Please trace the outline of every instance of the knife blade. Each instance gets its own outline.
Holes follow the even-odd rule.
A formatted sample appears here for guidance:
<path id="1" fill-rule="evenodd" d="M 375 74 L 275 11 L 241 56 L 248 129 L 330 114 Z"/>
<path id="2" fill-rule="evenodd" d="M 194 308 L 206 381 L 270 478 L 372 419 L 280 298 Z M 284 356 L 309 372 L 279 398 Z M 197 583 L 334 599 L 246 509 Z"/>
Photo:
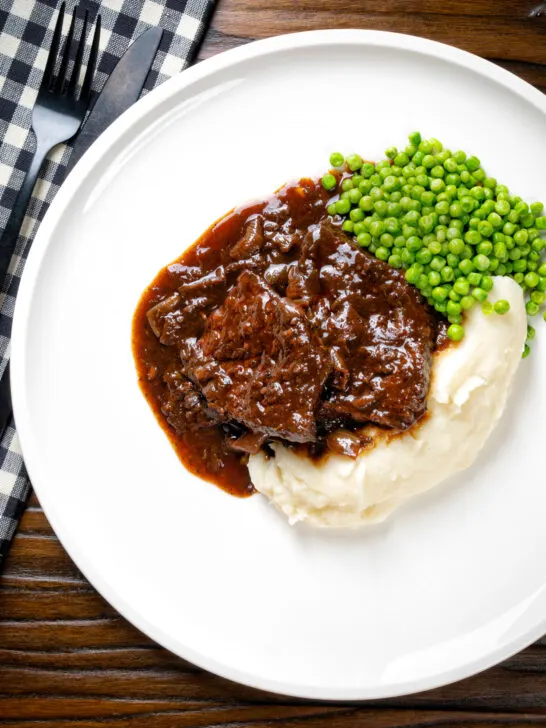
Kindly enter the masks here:
<path id="1" fill-rule="evenodd" d="M 68 162 L 66 173 L 68 175 L 80 158 L 96 139 L 105 131 L 107 127 L 134 103 L 138 100 L 158 49 L 163 33 L 162 28 L 150 28 L 140 35 L 125 52 L 108 78 L 97 98 L 84 125 L 78 135 Z"/>
<path id="2" fill-rule="evenodd" d="M 133 104 L 138 100 L 158 49 L 163 33 L 162 28 L 150 28 L 140 35 L 127 50 L 120 59 L 104 85 L 95 102 L 84 125 L 77 136 L 67 167 L 66 175 L 68 175 L 79 159 L 104 130 Z M 4 434 L 12 412 L 10 384 L 10 365 L 8 361 L 0 382 L 0 437 Z"/>

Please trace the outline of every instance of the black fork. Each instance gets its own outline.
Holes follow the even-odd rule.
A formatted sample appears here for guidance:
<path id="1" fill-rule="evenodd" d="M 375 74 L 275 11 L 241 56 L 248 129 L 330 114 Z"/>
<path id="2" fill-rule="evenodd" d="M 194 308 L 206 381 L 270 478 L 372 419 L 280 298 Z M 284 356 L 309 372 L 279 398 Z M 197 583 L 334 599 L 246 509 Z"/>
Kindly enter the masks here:
<path id="1" fill-rule="evenodd" d="M 60 6 L 49 53 L 42 81 L 33 111 L 32 126 L 36 139 L 36 147 L 29 170 L 26 175 L 0 242 L 0 284 L 4 279 L 10 263 L 29 200 L 41 167 L 47 155 L 53 147 L 72 138 L 78 131 L 85 117 L 91 98 L 91 89 L 97 58 L 100 35 L 100 15 L 96 17 L 95 28 L 86 73 L 80 93 L 76 92 L 82 64 L 89 17 L 87 9 L 84 14 L 82 30 L 77 47 L 73 70 L 70 78 L 68 78 L 68 66 L 72 47 L 74 42 L 75 23 L 78 7 L 74 11 L 58 73 L 55 77 L 55 66 L 60 44 L 65 8 L 65 1 Z"/>

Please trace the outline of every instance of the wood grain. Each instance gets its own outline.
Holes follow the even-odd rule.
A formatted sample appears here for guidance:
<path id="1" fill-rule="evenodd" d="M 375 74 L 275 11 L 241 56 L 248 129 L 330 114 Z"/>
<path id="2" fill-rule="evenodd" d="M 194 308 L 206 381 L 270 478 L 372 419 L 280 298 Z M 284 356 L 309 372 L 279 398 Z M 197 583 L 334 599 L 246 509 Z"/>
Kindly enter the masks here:
<path id="1" fill-rule="evenodd" d="M 546 726 L 546 640 L 542 640 L 501 665 L 465 681 L 422 694 L 362 705 L 336 705 L 292 700 L 249 689 L 208 674 L 166 652 L 126 622 L 92 588 L 64 552 L 34 496 L 30 500 L 0 579 L 0 725 L 16 728 L 57 728 L 76 725 L 80 728 L 160 728 L 226 726 L 306 728 L 402 728 L 522 726 Z M 272 0 L 221 0 L 199 56 L 200 60 L 258 38 L 314 28 L 373 28 L 420 35 L 456 45 L 492 60 L 541 89 L 546 90 L 546 16 L 529 18 L 537 0 Z"/>

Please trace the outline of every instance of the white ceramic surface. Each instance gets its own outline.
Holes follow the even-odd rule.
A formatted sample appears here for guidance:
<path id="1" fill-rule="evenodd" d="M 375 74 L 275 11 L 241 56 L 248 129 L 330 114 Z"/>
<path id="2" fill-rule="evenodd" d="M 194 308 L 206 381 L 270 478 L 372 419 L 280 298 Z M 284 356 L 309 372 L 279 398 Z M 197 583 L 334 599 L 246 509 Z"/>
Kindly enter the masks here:
<path id="1" fill-rule="evenodd" d="M 140 294 L 159 269 L 180 254 L 211 223 L 239 202 L 271 192 L 287 180 L 325 170 L 332 149 L 378 158 L 388 145 L 403 146 L 412 129 L 479 156 L 489 172 L 529 201 L 546 198 L 546 101 L 538 91 L 497 67 L 457 49 L 409 36 L 367 31 L 322 31 L 262 41 L 208 60 L 162 85 L 120 118 L 86 154 L 58 194 L 41 227 L 27 264 L 18 299 L 13 335 L 12 382 L 17 425 L 30 475 L 46 514 L 74 561 L 102 594 L 134 624 L 170 650 L 218 674 L 257 687 L 308 698 L 357 699 L 386 697 L 429 688 L 467 676 L 516 652 L 546 632 L 546 493 L 544 471 L 544 419 L 546 412 L 546 332 L 540 325 L 532 356 L 522 363 L 507 413 L 474 467 L 394 515 L 386 524 L 356 533 L 327 533 L 289 525 L 259 496 L 240 501 L 186 473 L 138 390 L 130 345 L 131 318 Z"/>

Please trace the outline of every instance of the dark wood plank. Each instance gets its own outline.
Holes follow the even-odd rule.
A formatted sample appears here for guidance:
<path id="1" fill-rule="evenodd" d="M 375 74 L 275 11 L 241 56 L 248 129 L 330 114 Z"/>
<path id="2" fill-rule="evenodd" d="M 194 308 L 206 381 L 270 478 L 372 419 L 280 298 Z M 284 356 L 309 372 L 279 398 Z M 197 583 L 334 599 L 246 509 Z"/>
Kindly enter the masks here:
<path id="1" fill-rule="evenodd" d="M 546 638 L 492 670 L 456 684 L 421 694 L 365 705 L 332 705 L 288 699 L 246 688 L 206 673 L 163 650 L 120 617 L 91 587 L 58 543 L 36 497 L 32 494 L 0 580 L 0 725 L 15 728 L 59 728 L 66 725 L 81 728 L 165 728 L 251 725 L 255 728 L 307 726 L 311 728 L 425 728 L 517 726 L 546 726 Z M 459 46 L 494 61 L 542 90 L 546 89 L 546 17 L 528 18 L 536 0 L 307 0 L 221 0 L 199 55 L 200 60 L 250 41 L 280 33 L 329 27 L 373 28 L 420 35 Z"/>
<path id="2" fill-rule="evenodd" d="M 326 27 L 343 28 L 363 28 L 398 32 L 417 35 L 460 47 L 483 57 L 540 64 L 544 62 L 544 22 L 542 18 L 531 19 L 518 15 L 513 18 L 504 16 L 494 18 L 494 32 L 487 32 L 484 26 L 485 17 L 470 15 L 452 15 L 448 17 L 439 13 L 410 13 L 398 3 L 398 11 L 391 13 L 366 12 L 366 6 L 370 3 L 362 3 L 362 9 L 353 8 L 349 11 L 332 13 L 324 9 L 326 4 L 317 3 L 317 8 L 302 9 L 299 3 L 291 3 L 279 10 L 276 2 L 265 5 L 259 0 L 249 0 L 244 9 L 241 4 L 242 0 L 225 0 L 217 10 L 216 27 L 225 34 L 253 38 L 262 38 L 285 33 L 321 29 Z M 260 19 L 259 25 L 255 19 L 259 13 Z M 492 3 L 499 6 L 503 3 Z"/>

